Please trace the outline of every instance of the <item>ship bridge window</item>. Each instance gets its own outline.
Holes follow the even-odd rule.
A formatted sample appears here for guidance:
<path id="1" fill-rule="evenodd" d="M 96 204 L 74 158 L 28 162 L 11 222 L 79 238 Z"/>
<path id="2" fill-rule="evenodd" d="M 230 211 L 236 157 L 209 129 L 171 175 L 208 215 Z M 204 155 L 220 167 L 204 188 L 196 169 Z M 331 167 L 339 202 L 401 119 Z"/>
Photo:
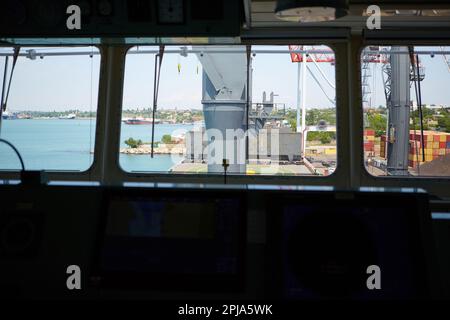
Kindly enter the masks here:
<path id="1" fill-rule="evenodd" d="M 337 165 L 336 148 L 335 54 L 328 46 L 235 46 L 209 46 L 167 47 L 134 47 L 128 53 L 126 59 L 121 128 L 120 165 L 123 170 L 129 172 L 176 173 L 184 174 L 225 174 L 254 175 L 331 175 Z"/>
<path id="2" fill-rule="evenodd" d="M 37 48 L 23 47 L 19 50 L 12 77 L 11 73 L 14 62 L 14 50 L 10 48 L 0 48 L 0 71 L 5 73 L 2 77 L 2 99 L 6 107 L 1 116 L 0 137 L 12 143 L 22 155 L 26 170 L 84 171 L 90 168 L 93 161 L 93 154 L 96 120 L 98 83 L 100 66 L 100 57 L 98 49 L 94 47 L 41 47 Z M 20 163 L 15 154 L 5 146 L 0 144 L 0 170 L 13 170 L 20 169 Z"/>
<path id="3" fill-rule="evenodd" d="M 450 79 L 450 47 L 440 46 L 368 46 L 362 51 L 361 60 L 362 103 L 364 118 L 364 157 L 366 170 L 374 176 L 428 177 L 450 177 L 450 91 L 448 86 Z"/>

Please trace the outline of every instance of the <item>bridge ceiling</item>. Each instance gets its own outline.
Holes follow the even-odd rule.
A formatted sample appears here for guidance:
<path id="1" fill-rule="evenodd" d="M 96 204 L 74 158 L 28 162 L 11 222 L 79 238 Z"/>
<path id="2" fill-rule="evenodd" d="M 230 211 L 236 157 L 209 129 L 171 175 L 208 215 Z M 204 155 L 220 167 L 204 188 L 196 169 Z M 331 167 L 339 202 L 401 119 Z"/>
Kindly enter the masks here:
<path id="1" fill-rule="evenodd" d="M 374 4 L 379 5 L 382 11 L 383 21 L 384 26 L 389 27 L 415 27 L 419 24 L 432 27 L 450 27 L 450 3 L 447 1 L 416 1 L 412 0 L 406 1 L 396 0 L 386 1 L 358 0 L 350 1 L 350 11 L 349 15 L 335 21 L 301 24 L 293 22 L 282 21 L 275 17 L 274 12 L 276 1 L 270 0 L 243 0 L 245 5 L 250 8 L 248 17 L 250 28 L 267 28 L 300 27 L 304 28 L 313 27 L 345 27 L 360 28 L 365 26 L 366 19 L 365 12 L 368 6 Z"/>

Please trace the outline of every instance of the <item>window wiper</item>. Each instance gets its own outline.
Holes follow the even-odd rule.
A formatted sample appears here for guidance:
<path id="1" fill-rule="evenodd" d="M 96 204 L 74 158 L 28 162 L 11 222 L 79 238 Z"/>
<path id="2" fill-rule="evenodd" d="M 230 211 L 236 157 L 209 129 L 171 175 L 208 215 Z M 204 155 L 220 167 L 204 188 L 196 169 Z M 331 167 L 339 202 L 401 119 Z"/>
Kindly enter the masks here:
<path id="1" fill-rule="evenodd" d="M 164 45 L 161 45 L 160 48 L 159 53 L 155 55 L 155 61 L 154 82 L 153 107 L 152 114 L 152 127 L 151 148 L 151 158 L 153 158 L 154 154 L 154 139 L 155 119 L 155 115 L 157 107 L 158 92 L 159 90 L 160 75 L 163 57 L 164 51 Z"/>
<path id="2" fill-rule="evenodd" d="M 7 55 L 5 58 L 5 64 L 3 82 L 1 98 L 0 105 L 0 133 L 1 135 L 1 131 L 2 115 L 4 111 L 6 111 L 12 80 L 16 64 L 19 56 L 20 50 L 20 46 L 15 46 L 14 49 L 13 58 L 13 62 L 11 71 L 8 84 L 7 91 L 6 88 L 6 81 L 8 65 L 9 58 Z M 6 92 L 6 98 L 5 95 L 5 90 Z"/>
<path id="3" fill-rule="evenodd" d="M 425 143 L 424 138 L 423 117 L 422 107 L 421 86 L 420 79 L 421 75 L 420 72 L 419 57 L 417 53 L 414 57 L 414 47 L 410 46 L 408 47 L 409 51 L 410 59 L 414 75 L 413 76 L 413 80 L 415 88 L 415 92 L 418 109 L 420 126 L 421 138 L 422 158 L 422 162 L 425 162 Z M 415 117 L 413 113 L 413 121 Z"/>

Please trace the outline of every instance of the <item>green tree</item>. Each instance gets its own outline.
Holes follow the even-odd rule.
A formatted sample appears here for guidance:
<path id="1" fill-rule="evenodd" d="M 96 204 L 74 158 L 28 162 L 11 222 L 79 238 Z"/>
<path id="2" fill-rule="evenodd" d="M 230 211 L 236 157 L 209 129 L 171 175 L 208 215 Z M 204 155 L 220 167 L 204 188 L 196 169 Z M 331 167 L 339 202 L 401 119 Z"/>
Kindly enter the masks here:
<path id="1" fill-rule="evenodd" d="M 377 113 L 372 113 L 367 116 L 368 123 L 368 127 L 374 130 L 375 130 L 375 136 L 379 137 L 384 134 L 385 134 L 386 128 L 386 120 L 385 116 L 382 115 Z"/>
<path id="2" fill-rule="evenodd" d="M 414 129 L 416 130 L 420 130 L 420 120 L 419 118 L 415 118 L 414 121 L 415 121 L 415 125 L 410 125 L 410 129 L 412 130 Z M 424 121 L 423 126 L 423 130 L 430 130 L 430 128 L 426 121 Z"/>
<path id="3" fill-rule="evenodd" d="M 296 132 L 296 119 L 290 119 L 288 120 L 289 124 L 289 125 L 292 131 Z"/>
<path id="4" fill-rule="evenodd" d="M 330 135 L 324 135 L 320 137 L 320 140 L 322 144 L 329 144 L 331 141 L 332 140 Z"/>
<path id="5" fill-rule="evenodd" d="M 309 132 L 307 136 L 307 141 L 320 141 L 322 145 L 323 144 L 328 144 L 334 139 L 336 139 L 336 136 L 334 132 Z"/>
<path id="6" fill-rule="evenodd" d="M 172 139 L 171 135 L 167 134 L 166 134 L 162 136 L 162 141 L 164 144 L 168 144 L 172 143 Z"/>
<path id="7" fill-rule="evenodd" d="M 450 133 L 450 114 L 448 113 L 438 119 L 438 122 L 439 128 L 444 131 Z"/>
<path id="8" fill-rule="evenodd" d="M 140 139 L 136 140 L 130 137 L 130 138 L 124 141 L 125 144 L 131 148 L 136 148 L 140 147 L 143 143 Z"/>

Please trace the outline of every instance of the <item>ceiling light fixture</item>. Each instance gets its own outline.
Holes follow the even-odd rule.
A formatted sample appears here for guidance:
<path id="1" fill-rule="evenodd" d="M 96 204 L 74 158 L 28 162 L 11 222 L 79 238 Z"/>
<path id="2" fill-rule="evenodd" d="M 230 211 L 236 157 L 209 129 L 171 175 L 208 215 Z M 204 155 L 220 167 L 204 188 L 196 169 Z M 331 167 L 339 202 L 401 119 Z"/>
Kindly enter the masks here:
<path id="1" fill-rule="evenodd" d="M 275 9 L 275 14 L 277 18 L 287 21 L 300 22 L 318 22 L 335 20 L 348 14 L 348 0 L 278 0 Z"/>

